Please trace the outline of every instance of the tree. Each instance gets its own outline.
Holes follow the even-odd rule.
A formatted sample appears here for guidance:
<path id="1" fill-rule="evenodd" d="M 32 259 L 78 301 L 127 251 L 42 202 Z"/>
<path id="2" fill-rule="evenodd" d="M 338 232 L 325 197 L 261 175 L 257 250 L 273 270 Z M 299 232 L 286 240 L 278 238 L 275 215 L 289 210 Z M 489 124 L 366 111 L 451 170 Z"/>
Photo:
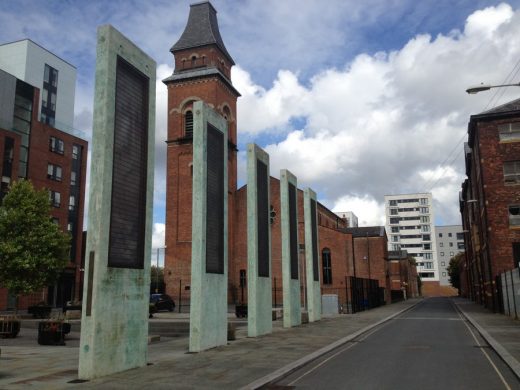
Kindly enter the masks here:
<path id="1" fill-rule="evenodd" d="M 150 289 L 151 293 L 164 292 L 165 285 L 164 284 L 164 268 L 162 267 L 157 267 L 156 265 L 152 265 L 151 268 L 151 280 Z"/>
<path id="2" fill-rule="evenodd" d="M 450 280 L 451 285 L 455 288 L 460 289 L 460 266 L 465 256 L 465 252 L 462 252 L 457 254 L 451 258 L 447 270 Z"/>
<path id="3" fill-rule="evenodd" d="M 70 237 L 60 229 L 60 227 L 51 220 L 49 196 L 47 190 L 35 190 L 30 181 L 20 180 L 12 184 L 0 207 L 0 284 L 16 295 L 18 300 L 19 295 L 32 293 L 54 283 L 67 264 L 70 245 Z"/>

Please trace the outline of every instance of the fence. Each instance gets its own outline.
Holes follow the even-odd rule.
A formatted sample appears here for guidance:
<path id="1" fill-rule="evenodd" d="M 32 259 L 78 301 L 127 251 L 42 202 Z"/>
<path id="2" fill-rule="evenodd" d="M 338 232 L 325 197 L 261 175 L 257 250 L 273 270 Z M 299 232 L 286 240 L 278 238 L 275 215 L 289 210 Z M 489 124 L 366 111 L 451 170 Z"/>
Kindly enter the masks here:
<path id="1" fill-rule="evenodd" d="M 506 315 L 510 316 L 516 319 L 518 319 L 520 315 L 520 267 L 503 273 L 496 277 L 496 282 L 498 293 L 499 311 Z"/>

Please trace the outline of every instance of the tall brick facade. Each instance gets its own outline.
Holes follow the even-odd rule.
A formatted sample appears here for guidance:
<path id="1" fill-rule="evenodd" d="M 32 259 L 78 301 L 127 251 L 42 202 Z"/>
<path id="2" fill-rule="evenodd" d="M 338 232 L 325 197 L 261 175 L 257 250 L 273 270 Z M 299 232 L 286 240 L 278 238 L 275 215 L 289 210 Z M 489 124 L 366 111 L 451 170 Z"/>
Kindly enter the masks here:
<path id="1" fill-rule="evenodd" d="M 230 303 L 247 302 L 247 288 L 245 284 L 247 269 L 247 186 L 237 189 L 236 145 L 237 141 L 236 102 L 239 94 L 232 85 L 230 79 L 230 70 L 234 63 L 226 49 L 218 31 L 216 12 L 209 2 L 192 4 L 187 25 L 180 39 L 171 49 L 175 59 L 175 72 L 164 81 L 168 89 L 167 192 L 165 242 L 166 246 L 165 267 L 166 291 L 182 306 L 189 305 L 191 276 L 192 192 L 192 106 L 194 101 L 202 100 L 228 120 L 229 130 L 229 209 L 229 228 L 228 299 Z M 347 230 L 347 222 L 322 205 L 318 203 L 319 268 L 323 294 L 337 294 L 341 305 L 346 301 L 348 295 L 347 278 L 351 276 L 377 280 L 380 287 L 387 288 L 387 241 L 384 227 L 368 228 L 369 235 L 361 227 L 362 237 L 353 237 L 354 233 Z M 280 221 L 280 180 L 270 177 L 270 204 L 272 212 L 271 239 L 273 305 L 282 306 L 281 230 Z M 305 262 L 303 192 L 298 189 L 298 221 L 300 274 Z M 304 278 L 301 277 L 302 304 L 304 304 Z"/>
<path id="2" fill-rule="evenodd" d="M 471 116 L 468 128 L 468 142 L 465 146 L 465 155 L 467 180 L 463 183 L 460 199 L 460 205 L 465 236 L 466 258 L 466 272 L 467 278 L 464 282 L 467 294 L 473 299 L 496 311 L 498 306 L 496 278 L 499 274 L 512 269 L 520 262 L 520 99 L 519 99 L 480 114 Z"/>
<path id="3" fill-rule="evenodd" d="M 181 301 L 189 301 L 191 276 L 192 182 L 193 114 L 192 109 L 194 101 L 203 101 L 223 116 L 228 121 L 228 211 L 229 260 L 233 258 L 233 248 L 235 197 L 237 178 L 237 150 L 236 101 L 239 94 L 231 83 L 231 67 L 235 64 L 225 47 L 219 33 L 215 10 L 210 3 L 198 3 L 191 6 L 189 19 L 184 32 L 177 43 L 170 49 L 174 56 L 175 68 L 173 75 L 162 81 L 167 85 L 168 95 L 167 184 L 166 192 L 167 200 L 166 208 L 165 251 L 165 280 L 167 293 L 178 298 L 181 294 Z"/>

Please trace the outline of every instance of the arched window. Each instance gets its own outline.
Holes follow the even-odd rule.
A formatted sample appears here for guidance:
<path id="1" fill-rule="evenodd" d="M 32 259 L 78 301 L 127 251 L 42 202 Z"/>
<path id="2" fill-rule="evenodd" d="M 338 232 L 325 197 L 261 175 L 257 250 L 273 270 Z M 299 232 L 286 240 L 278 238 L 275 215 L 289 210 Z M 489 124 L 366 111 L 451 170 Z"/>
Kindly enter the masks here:
<path id="1" fill-rule="evenodd" d="M 193 136 L 193 114 L 191 110 L 187 110 L 185 114 L 185 121 L 184 125 L 185 135 L 186 138 L 192 138 Z"/>
<path id="2" fill-rule="evenodd" d="M 330 249 L 326 248 L 325 247 L 322 251 L 322 258 L 323 280 L 323 284 L 332 284 L 332 279 L 331 258 L 331 254 Z"/>

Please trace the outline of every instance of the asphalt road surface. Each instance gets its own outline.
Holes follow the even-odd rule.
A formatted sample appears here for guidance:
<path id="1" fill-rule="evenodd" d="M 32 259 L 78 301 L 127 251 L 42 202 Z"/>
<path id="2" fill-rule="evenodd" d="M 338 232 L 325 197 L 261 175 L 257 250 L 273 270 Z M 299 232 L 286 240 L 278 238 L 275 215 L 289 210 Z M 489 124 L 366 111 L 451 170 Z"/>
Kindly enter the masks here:
<path id="1" fill-rule="evenodd" d="M 449 298 L 431 298 L 423 301 L 412 309 L 302 368 L 275 384 L 271 388 L 288 389 L 292 388 L 301 389 L 437 389 L 520 389 L 520 383 L 516 377 L 479 335 L 469 322 L 465 321 Z"/>

